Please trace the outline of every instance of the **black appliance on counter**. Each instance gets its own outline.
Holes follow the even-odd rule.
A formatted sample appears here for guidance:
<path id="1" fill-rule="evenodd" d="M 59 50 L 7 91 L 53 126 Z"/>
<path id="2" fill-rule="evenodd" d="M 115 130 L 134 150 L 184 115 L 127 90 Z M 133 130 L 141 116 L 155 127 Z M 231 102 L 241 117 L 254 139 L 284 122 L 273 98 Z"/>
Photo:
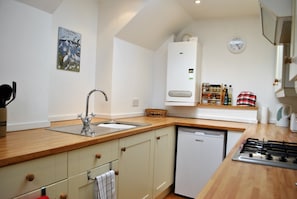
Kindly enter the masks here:
<path id="1" fill-rule="evenodd" d="M 12 102 L 15 99 L 16 95 L 16 82 L 13 82 L 12 84 L 12 88 L 11 86 L 6 84 L 0 85 L 0 137 L 4 137 L 6 136 L 7 128 L 7 113 L 6 106 Z"/>
<path id="2" fill-rule="evenodd" d="M 16 95 L 16 82 L 13 81 L 12 84 L 12 88 L 10 85 L 6 84 L 0 85 L 0 108 L 7 108 L 5 107 L 9 104 L 15 99 Z"/>
<path id="3" fill-rule="evenodd" d="M 268 141 L 252 138 L 248 138 L 241 146 L 235 154 L 232 159 L 232 160 L 245 162 L 265 165 L 285 168 L 292 169 L 297 169 L 297 143 L 266 140 Z"/>

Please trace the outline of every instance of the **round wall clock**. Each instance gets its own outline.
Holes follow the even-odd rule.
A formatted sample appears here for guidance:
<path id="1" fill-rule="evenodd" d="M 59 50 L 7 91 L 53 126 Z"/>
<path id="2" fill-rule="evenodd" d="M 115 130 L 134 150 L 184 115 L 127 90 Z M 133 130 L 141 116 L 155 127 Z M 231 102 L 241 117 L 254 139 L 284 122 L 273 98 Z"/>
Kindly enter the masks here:
<path id="1" fill-rule="evenodd" d="M 228 40 L 227 46 L 228 50 L 232 53 L 236 54 L 240 53 L 244 51 L 246 46 L 246 42 L 241 38 L 239 37 L 236 37 L 232 38 L 229 42 Z"/>

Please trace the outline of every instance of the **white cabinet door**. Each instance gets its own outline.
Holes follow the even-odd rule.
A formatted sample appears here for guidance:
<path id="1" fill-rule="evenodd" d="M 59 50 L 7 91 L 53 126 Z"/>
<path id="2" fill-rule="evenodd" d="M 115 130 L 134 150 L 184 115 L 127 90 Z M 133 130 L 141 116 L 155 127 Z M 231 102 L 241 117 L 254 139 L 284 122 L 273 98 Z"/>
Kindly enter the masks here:
<path id="1" fill-rule="evenodd" d="M 277 51 L 276 58 L 276 65 L 275 80 L 273 84 L 274 86 L 276 96 L 278 97 L 297 96 L 294 86 L 294 82 L 290 81 L 289 80 L 289 66 L 291 66 L 287 63 L 285 63 L 284 57 L 289 57 L 290 55 L 290 45 L 288 44 L 281 44 L 283 45 L 279 45 L 275 48 L 277 48 L 276 53 Z"/>
<path id="2" fill-rule="evenodd" d="M 226 152 L 226 156 L 228 155 L 230 151 L 235 145 L 238 141 L 242 134 L 242 132 L 230 131 L 228 131 L 227 136 L 227 141 Z"/>

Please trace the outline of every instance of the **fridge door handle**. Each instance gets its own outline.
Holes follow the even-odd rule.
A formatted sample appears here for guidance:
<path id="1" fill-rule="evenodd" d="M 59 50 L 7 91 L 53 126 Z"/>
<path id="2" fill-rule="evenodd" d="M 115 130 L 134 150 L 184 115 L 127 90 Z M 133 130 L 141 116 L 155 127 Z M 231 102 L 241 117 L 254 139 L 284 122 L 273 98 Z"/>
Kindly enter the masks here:
<path id="1" fill-rule="evenodd" d="M 195 139 L 195 141 L 200 142 L 204 142 L 204 140 L 199 139 Z"/>
<path id="2" fill-rule="evenodd" d="M 217 137 L 221 137 L 224 135 L 220 133 L 203 132 L 201 132 L 197 131 L 196 133 L 195 131 L 195 135 L 200 136 L 204 136 Z"/>

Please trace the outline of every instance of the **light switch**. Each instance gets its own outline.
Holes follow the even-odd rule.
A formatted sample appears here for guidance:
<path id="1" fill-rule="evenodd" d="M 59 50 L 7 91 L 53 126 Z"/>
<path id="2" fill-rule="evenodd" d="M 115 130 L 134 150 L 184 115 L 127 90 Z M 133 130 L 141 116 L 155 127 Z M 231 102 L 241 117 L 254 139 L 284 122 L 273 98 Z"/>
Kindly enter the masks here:
<path id="1" fill-rule="evenodd" d="M 138 107 L 139 105 L 139 99 L 138 98 L 134 98 L 132 101 L 132 106 L 134 107 Z"/>

